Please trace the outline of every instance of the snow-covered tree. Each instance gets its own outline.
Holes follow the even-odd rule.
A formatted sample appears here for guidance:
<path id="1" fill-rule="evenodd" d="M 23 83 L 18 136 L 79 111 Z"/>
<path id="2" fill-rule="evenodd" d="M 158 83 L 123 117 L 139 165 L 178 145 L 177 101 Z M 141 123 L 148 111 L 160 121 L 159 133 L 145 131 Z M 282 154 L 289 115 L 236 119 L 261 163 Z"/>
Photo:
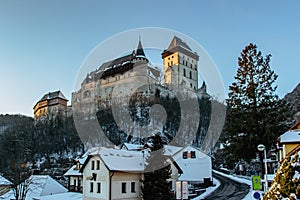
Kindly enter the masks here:
<path id="1" fill-rule="evenodd" d="M 290 156 L 285 157 L 285 158 L 278 170 L 276 174 L 273 182 L 268 192 L 264 195 L 263 200 L 271 200 L 284 199 L 295 200 L 300 198 L 300 161 L 299 157 L 300 151 L 294 155 L 290 157 Z"/>

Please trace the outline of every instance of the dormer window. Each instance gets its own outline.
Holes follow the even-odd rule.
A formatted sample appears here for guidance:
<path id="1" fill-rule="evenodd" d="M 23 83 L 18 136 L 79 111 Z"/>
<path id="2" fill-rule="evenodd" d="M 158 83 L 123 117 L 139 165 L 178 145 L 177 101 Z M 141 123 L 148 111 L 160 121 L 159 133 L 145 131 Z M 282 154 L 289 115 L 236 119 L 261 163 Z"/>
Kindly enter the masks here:
<path id="1" fill-rule="evenodd" d="M 196 152 L 195 151 L 191 151 L 191 158 L 196 158 Z"/>
<path id="2" fill-rule="evenodd" d="M 188 152 L 186 151 L 184 152 L 183 153 L 183 159 L 187 159 L 188 157 Z"/>

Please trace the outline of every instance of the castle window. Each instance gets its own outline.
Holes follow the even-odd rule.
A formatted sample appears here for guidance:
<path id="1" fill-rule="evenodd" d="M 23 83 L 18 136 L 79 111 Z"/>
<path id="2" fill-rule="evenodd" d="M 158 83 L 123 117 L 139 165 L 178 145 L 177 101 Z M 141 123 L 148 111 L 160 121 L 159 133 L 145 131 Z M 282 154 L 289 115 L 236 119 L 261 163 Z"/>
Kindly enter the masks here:
<path id="1" fill-rule="evenodd" d="M 191 89 L 193 87 L 191 82 L 190 85 Z"/>
<path id="2" fill-rule="evenodd" d="M 190 79 L 192 79 L 192 72 L 190 70 Z"/>
<path id="3" fill-rule="evenodd" d="M 187 70 L 183 69 L 183 76 L 186 76 L 186 71 Z"/>
<path id="4" fill-rule="evenodd" d="M 171 66 L 173 66 L 173 61 L 171 61 Z"/>
<path id="5" fill-rule="evenodd" d="M 91 92 L 88 90 L 83 93 L 83 98 L 87 98 L 91 96 Z"/>

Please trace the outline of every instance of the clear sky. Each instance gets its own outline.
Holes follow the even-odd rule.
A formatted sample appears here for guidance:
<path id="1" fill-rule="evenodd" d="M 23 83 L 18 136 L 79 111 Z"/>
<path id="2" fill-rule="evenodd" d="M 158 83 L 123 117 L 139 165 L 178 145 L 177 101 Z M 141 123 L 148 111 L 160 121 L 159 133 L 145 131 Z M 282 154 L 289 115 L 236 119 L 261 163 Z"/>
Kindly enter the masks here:
<path id="1" fill-rule="evenodd" d="M 44 1 L 36 0 L 19 1 L 11 0 L 0 0 L 0 113 L 33 115 L 33 105 L 46 93 L 60 89 L 68 99 L 70 99 L 77 73 L 81 65 L 92 49 L 111 36 L 130 29 L 146 27 L 159 27 L 171 29 L 181 32 L 197 41 L 209 54 L 217 66 L 222 76 L 227 94 L 229 85 L 233 82 L 237 67 L 237 59 L 242 49 L 251 42 L 257 45 L 264 55 L 272 53 L 271 66 L 279 76 L 277 81 L 278 87 L 277 94 L 281 97 L 292 90 L 299 83 L 300 69 L 300 62 L 298 58 L 300 50 L 300 22 L 300 1 L 295 1 L 198 1 L 139 1 L 135 0 L 127 1 L 108 1 L 92 0 L 88 1 L 70 0 L 63 1 L 59 0 Z"/>

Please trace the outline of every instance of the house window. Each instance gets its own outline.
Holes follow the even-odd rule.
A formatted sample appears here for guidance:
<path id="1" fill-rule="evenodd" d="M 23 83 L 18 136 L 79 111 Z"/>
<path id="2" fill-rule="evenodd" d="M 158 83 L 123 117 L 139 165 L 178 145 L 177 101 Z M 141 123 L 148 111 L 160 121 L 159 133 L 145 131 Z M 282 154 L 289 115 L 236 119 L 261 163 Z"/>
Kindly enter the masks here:
<path id="1" fill-rule="evenodd" d="M 122 193 L 126 193 L 126 183 L 124 182 L 122 182 Z"/>
<path id="2" fill-rule="evenodd" d="M 74 179 L 74 186 L 78 185 L 76 183 L 76 179 Z"/>
<path id="3" fill-rule="evenodd" d="M 196 158 L 196 152 L 195 151 L 191 151 L 191 158 Z"/>
<path id="4" fill-rule="evenodd" d="M 101 193 L 101 183 L 97 183 L 97 193 Z"/>
<path id="5" fill-rule="evenodd" d="M 131 193 L 136 193 L 135 188 L 135 182 L 131 182 Z"/>
<path id="6" fill-rule="evenodd" d="M 192 72 L 190 70 L 190 79 L 192 79 Z"/>
<path id="7" fill-rule="evenodd" d="M 171 66 L 173 66 L 173 61 L 171 61 Z"/>
<path id="8" fill-rule="evenodd" d="M 79 178 L 78 183 L 78 187 L 81 187 L 81 180 Z"/>
<path id="9" fill-rule="evenodd" d="M 95 161 L 92 161 L 91 164 L 91 170 L 94 170 L 95 165 Z"/>
<path id="10" fill-rule="evenodd" d="M 101 169 L 100 168 L 100 160 L 97 160 L 96 167 L 97 170 Z"/>
<path id="11" fill-rule="evenodd" d="M 93 193 L 93 182 L 90 182 L 90 193 Z"/>
<path id="12" fill-rule="evenodd" d="M 183 69 L 183 76 L 186 76 L 186 71 L 187 70 Z"/>
<path id="13" fill-rule="evenodd" d="M 183 152 L 183 159 L 187 159 L 188 155 L 188 152 L 184 151 L 186 152 Z"/>

